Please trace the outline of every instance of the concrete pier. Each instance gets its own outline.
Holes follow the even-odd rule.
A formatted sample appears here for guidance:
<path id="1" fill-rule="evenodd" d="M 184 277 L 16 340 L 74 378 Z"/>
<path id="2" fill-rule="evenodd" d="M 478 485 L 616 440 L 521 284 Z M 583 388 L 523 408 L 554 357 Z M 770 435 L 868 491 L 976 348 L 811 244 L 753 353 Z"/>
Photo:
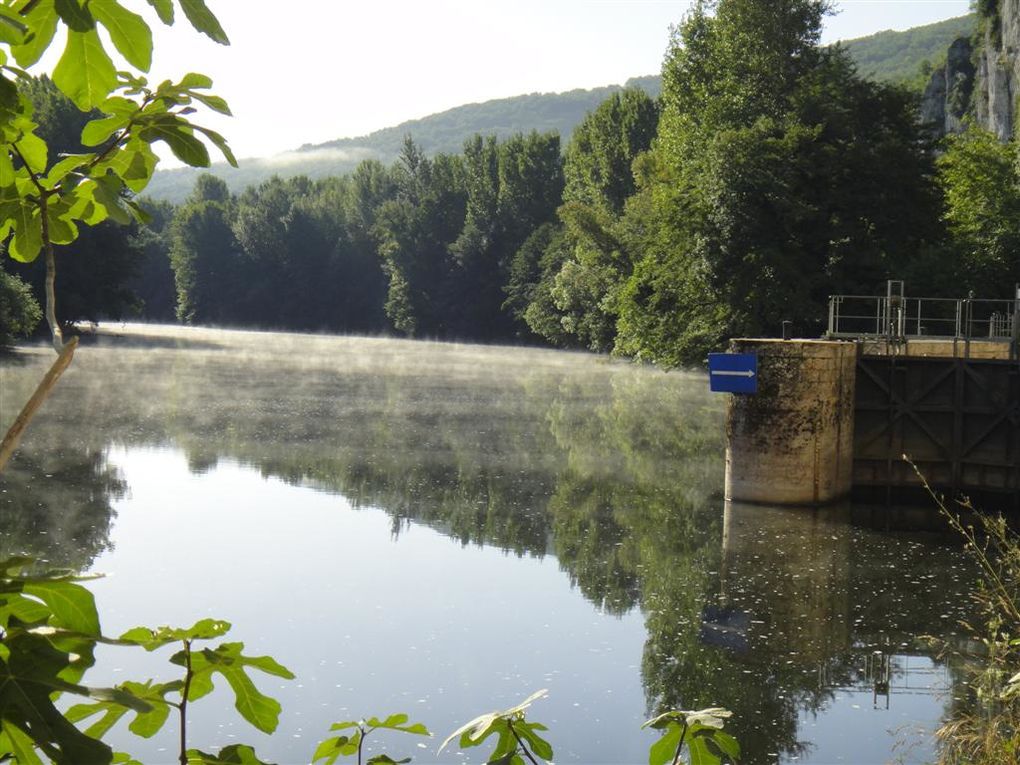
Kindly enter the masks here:
<path id="1" fill-rule="evenodd" d="M 731 342 L 731 352 L 758 355 L 758 393 L 751 395 L 731 395 L 728 413 L 725 494 L 727 500 L 774 505 L 821 505 L 847 496 L 852 488 L 854 408 L 857 349 L 853 342 L 810 340 L 736 339 Z"/>

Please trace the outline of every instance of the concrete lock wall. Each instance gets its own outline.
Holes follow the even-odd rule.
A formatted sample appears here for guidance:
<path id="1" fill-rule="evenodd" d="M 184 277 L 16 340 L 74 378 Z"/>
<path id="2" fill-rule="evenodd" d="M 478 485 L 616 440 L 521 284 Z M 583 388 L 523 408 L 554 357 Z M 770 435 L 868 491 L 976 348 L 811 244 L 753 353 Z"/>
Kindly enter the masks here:
<path id="1" fill-rule="evenodd" d="M 730 351 L 758 355 L 758 393 L 746 395 L 731 394 L 728 410 L 725 496 L 728 500 L 779 505 L 819 505 L 836 500 L 850 493 L 852 479 L 854 404 L 857 350 L 854 343 L 811 340 L 738 339 L 731 341 Z"/>

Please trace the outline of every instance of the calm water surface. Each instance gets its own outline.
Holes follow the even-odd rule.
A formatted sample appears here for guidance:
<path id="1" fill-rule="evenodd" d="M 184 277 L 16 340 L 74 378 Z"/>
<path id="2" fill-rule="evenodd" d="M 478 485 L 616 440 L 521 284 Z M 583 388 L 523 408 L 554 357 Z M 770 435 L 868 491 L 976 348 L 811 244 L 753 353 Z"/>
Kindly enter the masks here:
<path id="1" fill-rule="evenodd" d="M 401 341 L 115 326 L 82 348 L 0 483 L 0 553 L 27 552 L 51 561 L 107 574 L 93 585 L 107 634 L 138 625 L 188 625 L 209 615 L 228 620 L 250 654 L 271 654 L 298 674 L 294 682 L 258 676 L 258 685 L 283 703 L 280 729 L 270 738 L 236 720 L 228 694 L 218 692 L 193 706 L 192 744 L 209 750 L 235 741 L 252 743 L 263 758 L 282 763 L 306 763 L 333 721 L 405 711 L 441 738 L 466 720 L 548 687 L 532 716 L 549 725 L 557 762 L 640 763 L 653 739 L 639 724 L 661 707 L 727 706 L 749 763 L 923 763 L 932 759 L 931 731 L 966 692 L 956 668 L 939 660 L 923 635 L 953 640 L 974 572 L 956 549 L 933 535 L 878 532 L 860 524 L 861 509 L 788 510 L 732 505 L 722 501 L 723 398 L 710 396 L 703 375 L 661 372 L 580 354 Z M 52 356 L 40 347 L 0 360 L 0 425 L 11 422 Z M 173 677 L 163 655 L 104 648 L 90 684 Z M 117 729 L 110 742 L 152 765 L 173 762 L 175 730 L 147 741 Z M 437 741 L 395 737 L 389 752 L 422 763 L 478 761 L 477 750 L 436 754 Z"/>

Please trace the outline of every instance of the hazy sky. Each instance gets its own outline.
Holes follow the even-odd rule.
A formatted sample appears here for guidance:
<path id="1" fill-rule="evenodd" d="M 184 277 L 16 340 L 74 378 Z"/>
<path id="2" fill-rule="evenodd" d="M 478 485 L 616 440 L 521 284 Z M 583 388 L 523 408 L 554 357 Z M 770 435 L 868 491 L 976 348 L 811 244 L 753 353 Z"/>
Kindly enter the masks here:
<path id="1" fill-rule="evenodd" d="M 184 21 L 167 30 L 157 23 L 155 77 L 200 70 L 214 78 L 215 92 L 227 98 L 236 116 L 232 120 L 204 119 L 205 124 L 224 132 L 239 157 L 266 156 L 305 144 L 358 135 L 463 104 L 533 92 L 547 92 L 600 86 L 659 71 L 670 25 L 682 19 L 690 0 L 442 0 L 295 0 L 273 4 L 240 0 L 208 0 L 232 40 L 231 47 L 222 47 L 196 35 Z M 970 0 L 843 0 L 826 24 L 824 40 L 850 39 L 885 29 L 902 29 L 968 13 Z"/>

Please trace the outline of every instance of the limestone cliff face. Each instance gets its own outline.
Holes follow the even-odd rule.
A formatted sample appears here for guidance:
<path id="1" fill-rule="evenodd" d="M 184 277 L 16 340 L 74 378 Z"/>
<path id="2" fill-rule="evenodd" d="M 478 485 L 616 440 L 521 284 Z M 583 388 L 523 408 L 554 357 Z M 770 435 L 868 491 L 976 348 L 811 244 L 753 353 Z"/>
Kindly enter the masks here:
<path id="1" fill-rule="evenodd" d="M 1015 102 L 1020 82 L 1020 0 L 999 0 L 999 23 L 987 23 L 983 42 L 978 57 L 977 85 L 974 104 L 977 123 L 998 135 L 1000 139 L 1007 140 L 1014 134 Z"/>
<path id="2" fill-rule="evenodd" d="M 933 72 L 921 102 L 921 120 L 938 137 L 962 130 L 964 117 L 971 113 L 978 125 L 994 133 L 1003 141 L 1014 136 L 1018 99 L 1020 95 L 1020 0 L 998 0 L 998 18 L 985 20 L 983 34 L 976 47 L 966 38 L 955 39 L 949 50 L 946 64 Z"/>
<path id="3" fill-rule="evenodd" d="M 962 130 L 963 120 L 972 102 L 974 95 L 976 71 L 973 61 L 973 46 L 968 38 L 959 38 L 952 43 L 948 52 L 946 64 L 932 72 L 931 78 L 922 98 L 920 110 L 921 121 L 938 137 Z"/>

